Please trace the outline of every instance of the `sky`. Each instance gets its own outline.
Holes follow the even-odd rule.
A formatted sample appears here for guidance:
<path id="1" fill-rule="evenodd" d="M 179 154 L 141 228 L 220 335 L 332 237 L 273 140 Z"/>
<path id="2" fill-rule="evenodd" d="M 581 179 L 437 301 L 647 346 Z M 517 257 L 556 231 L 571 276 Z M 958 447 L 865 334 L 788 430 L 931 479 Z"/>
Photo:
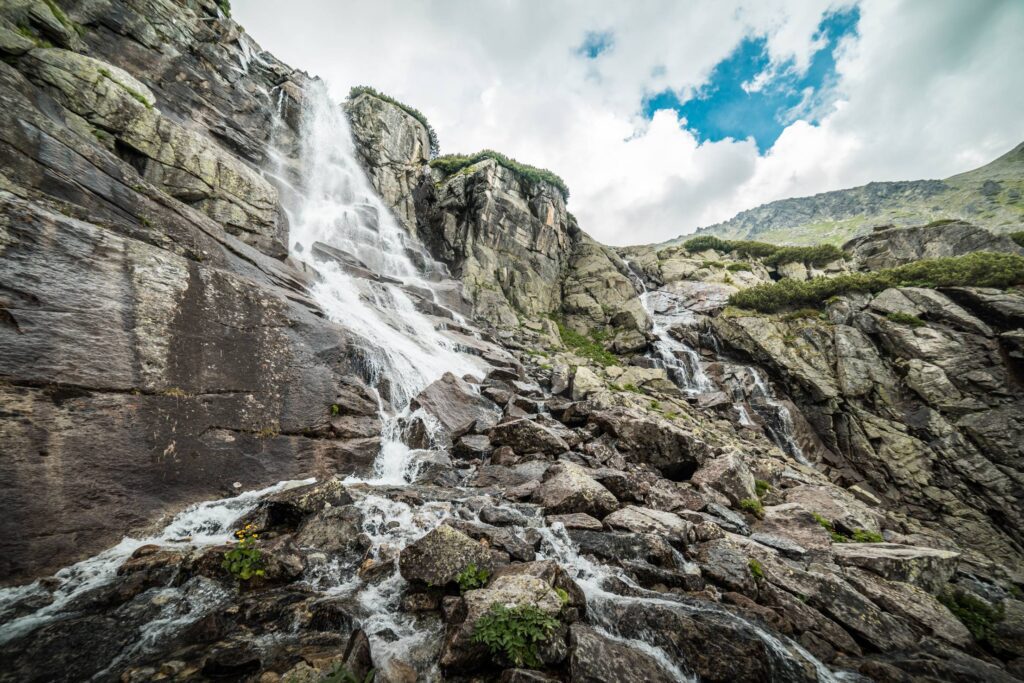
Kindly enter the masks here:
<path id="1" fill-rule="evenodd" d="M 233 0 L 233 15 L 259 44 L 290 65 L 323 78 L 340 101 L 352 85 L 370 85 L 422 111 L 438 133 L 442 153 L 470 153 L 487 147 L 561 175 L 571 190 L 569 206 L 584 230 L 609 245 L 661 242 L 770 201 L 860 185 L 872 181 L 942 178 L 985 164 L 1024 140 L 1024 0 L 1015 0 L 469 0 Z"/>

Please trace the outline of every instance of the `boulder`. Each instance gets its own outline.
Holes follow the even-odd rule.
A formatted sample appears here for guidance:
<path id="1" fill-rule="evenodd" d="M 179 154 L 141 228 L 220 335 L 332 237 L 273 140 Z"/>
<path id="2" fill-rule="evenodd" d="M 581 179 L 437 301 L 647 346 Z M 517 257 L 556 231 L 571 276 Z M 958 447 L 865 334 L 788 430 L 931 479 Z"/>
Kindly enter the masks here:
<path id="1" fill-rule="evenodd" d="M 604 383 L 592 370 L 585 366 L 577 367 L 572 379 L 571 399 L 575 401 L 584 400 L 600 390 L 604 389 Z"/>
<path id="2" fill-rule="evenodd" d="M 590 477 L 586 469 L 578 465 L 567 462 L 560 462 L 547 470 L 541 483 L 532 496 L 534 502 L 544 507 L 546 512 L 550 514 L 584 513 L 602 517 L 616 509 L 618 502 L 613 494 Z"/>
<path id="3" fill-rule="evenodd" d="M 557 455 L 571 449 L 565 440 L 535 420 L 526 418 L 521 418 L 499 424 L 491 430 L 490 437 L 491 443 L 496 446 L 510 446 L 518 454 L 523 455 L 539 452 L 548 455 Z"/>
<path id="4" fill-rule="evenodd" d="M 639 533 L 654 533 L 679 537 L 686 542 L 695 540 L 693 524 L 672 513 L 632 505 L 628 505 L 604 517 L 603 523 L 611 529 Z"/>
<path id="5" fill-rule="evenodd" d="M 441 525 L 404 548 L 399 555 L 399 571 L 406 580 L 434 586 L 444 586 L 453 581 L 469 564 L 475 564 L 478 568 L 491 567 L 491 555 L 485 547 L 464 534 L 447 525 Z"/>
<path id="6" fill-rule="evenodd" d="M 738 453 L 733 452 L 706 460 L 692 477 L 690 481 L 700 486 L 708 486 L 725 495 L 733 505 L 739 505 L 742 500 L 756 498 L 754 478 Z"/>
<path id="7" fill-rule="evenodd" d="M 548 515 L 545 520 L 550 527 L 556 524 L 562 524 L 567 529 L 582 529 L 596 531 L 600 531 L 604 528 L 602 522 L 588 514 L 582 513 L 569 513 L 571 514 Z"/>
<path id="8" fill-rule="evenodd" d="M 652 656 L 625 641 L 613 639 L 589 627 L 574 623 L 569 632 L 570 662 L 570 680 L 574 683 L 667 683 L 678 680 L 679 671 L 668 671 Z"/>
<path id="9" fill-rule="evenodd" d="M 450 373 L 445 373 L 442 377 L 429 385 L 409 403 L 412 410 L 422 410 L 436 419 L 450 441 L 467 432 L 478 419 L 484 418 L 497 412 L 497 408 L 492 401 L 480 395 L 470 384 Z"/>
<path id="10" fill-rule="evenodd" d="M 931 593 L 935 593 L 951 579 L 956 570 L 960 557 L 960 553 L 947 550 L 901 545 L 890 543 L 848 543 L 833 545 L 833 552 L 836 562 L 841 565 L 860 567 L 887 579 L 911 583 Z"/>

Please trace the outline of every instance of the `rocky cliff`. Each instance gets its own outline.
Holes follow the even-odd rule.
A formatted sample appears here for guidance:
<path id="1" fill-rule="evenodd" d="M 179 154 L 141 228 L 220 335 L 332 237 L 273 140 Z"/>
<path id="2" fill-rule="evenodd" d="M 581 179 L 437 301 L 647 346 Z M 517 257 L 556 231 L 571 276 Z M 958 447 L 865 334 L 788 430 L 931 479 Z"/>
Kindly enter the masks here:
<path id="1" fill-rule="evenodd" d="M 1016 243 L 964 222 L 875 231 L 836 250 L 745 253 L 739 248 L 608 248 L 590 239 L 566 210 L 563 188 L 490 157 L 449 172 L 430 164 L 431 138 L 419 118 L 397 102 L 364 91 L 344 104 L 353 138 L 320 84 L 262 51 L 226 14 L 226 2 L 151 0 L 111 3 L 18 0 L 0 11 L 0 368 L 3 582 L 0 592 L 0 681 L 241 681 L 432 680 L 568 681 L 1012 681 L 1024 678 L 1024 539 L 1021 535 L 1024 471 L 1024 257 Z M 775 287 L 805 302 L 767 313 L 739 306 L 740 294 Z M 994 254 L 1003 273 L 981 272 L 992 287 L 921 269 L 935 257 L 957 278 Z M 832 281 L 834 296 L 810 296 Z"/>

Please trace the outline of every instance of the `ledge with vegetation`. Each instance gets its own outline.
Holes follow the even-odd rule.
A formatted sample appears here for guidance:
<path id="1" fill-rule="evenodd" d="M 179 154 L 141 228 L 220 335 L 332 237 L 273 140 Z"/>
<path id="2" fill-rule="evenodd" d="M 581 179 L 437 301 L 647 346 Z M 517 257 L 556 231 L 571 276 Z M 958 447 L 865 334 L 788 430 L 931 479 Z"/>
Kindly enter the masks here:
<path id="1" fill-rule="evenodd" d="M 553 186 L 558 189 L 566 202 L 569 197 L 569 190 L 563 179 L 551 171 L 524 164 L 493 150 L 483 150 L 472 155 L 454 154 L 441 156 L 432 160 L 430 165 L 448 176 L 452 175 L 481 161 L 491 159 L 514 173 L 522 180 L 531 185 L 543 182 Z"/>
<path id="2" fill-rule="evenodd" d="M 805 247 L 780 246 L 764 242 L 726 240 L 710 235 L 706 235 L 693 238 L 683 243 L 683 248 L 690 252 L 696 252 L 710 250 L 751 258 L 760 258 L 766 266 L 776 266 L 797 262 L 812 266 L 821 266 L 846 257 L 846 253 L 834 245 L 827 244 Z"/>
<path id="3" fill-rule="evenodd" d="M 891 287 L 921 287 L 932 288 L 964 286 L 1006 288 L 1024 284 L 1024 257 L 1015 254 L 976 252 L 964 256 L 923 260 L 897 267 L 874 272 L 845 274 L 834 277 L 820 277 L 805 281 L 786 279 L 770 284 L 760 285 L 734 293 L 729 300 L 729 305 L 765 313 L 773 313 L 789 309 L 820 306 L 833 297 L 853 293 L 875 293 Z"/>
<path id="4" fill-rule="evenodd" d="M 437 157 L 440 150 L 438 138 L 436 133 L 423 114 L 418 110 L 395 99 L 369 86 L 353 86 L 349 92 L 348 100 L 353 100 L 364 93 L 394 105 L 398 107 L 421 123 L 427 131 L 430 146 L 429 153 L 431 158 Z"/>

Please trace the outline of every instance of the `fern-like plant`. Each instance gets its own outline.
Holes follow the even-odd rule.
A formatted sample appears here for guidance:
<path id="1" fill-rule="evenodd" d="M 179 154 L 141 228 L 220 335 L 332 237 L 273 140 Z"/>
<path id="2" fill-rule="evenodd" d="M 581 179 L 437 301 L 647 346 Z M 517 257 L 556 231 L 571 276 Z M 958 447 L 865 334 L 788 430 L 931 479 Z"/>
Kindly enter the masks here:
<path id="1" fill-rule="evenodd" d="M 473 642 L 486 645 L 494 657 L 503 656 L 515 666 L 536 668 L 541 666 L 538 649 L 551 638 L 559 624 L 558 620 L 533 605 L 522 605 L 510 607 L 494 602 L 486 614 L 479 619 L 474 630 Z"/>
<path id="2" fill-rule="evenodd" d="M 456 577 L 456 581 L 460 587 L 460 591 L 463 592 L 484 587 L 487 583 L 491 573 L 485 568 L 478 568 L 475 563 L 470 563 Z"/>

